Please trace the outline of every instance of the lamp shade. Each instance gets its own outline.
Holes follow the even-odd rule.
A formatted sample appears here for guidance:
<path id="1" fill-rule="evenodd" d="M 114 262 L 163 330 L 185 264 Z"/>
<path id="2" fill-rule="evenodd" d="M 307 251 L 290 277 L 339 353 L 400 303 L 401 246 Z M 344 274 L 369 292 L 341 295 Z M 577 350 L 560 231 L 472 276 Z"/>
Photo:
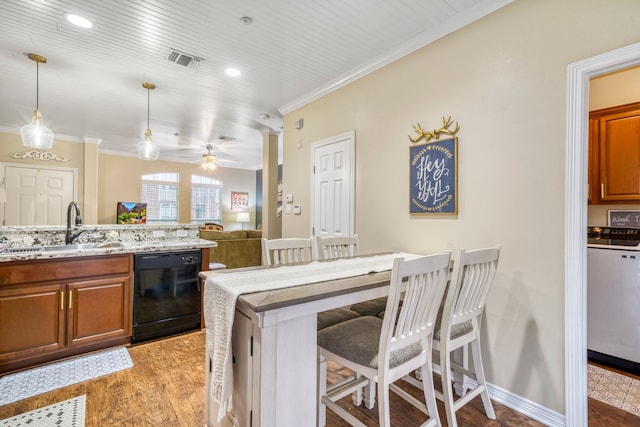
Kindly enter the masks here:
<path id="1" fill-rule="evenodd" d="M 237 222 L 243 223 L 248 222 L 250 222 L 250 214 L 247 212 L 241 212 L 237 213 Z"/>
<path id="2" fill-rule="evenodd" d="M 150 129 L 145 129 L 145 139 L 138 142 L 137 145 L 137 157 L 142 160 L 157 160 L 159 157 L 159 146 L 151 140 L 151 133 Z"/>
<path id="3" fill-rule="evenodd" d="M 34 110 L 31 123 L 21 127 L 20 132 L 22 140 L 24 146 L 39 149 L 51 149 L 54 136 L 54 133 L 43 124 L 41 114 L 39 110 Z"/>

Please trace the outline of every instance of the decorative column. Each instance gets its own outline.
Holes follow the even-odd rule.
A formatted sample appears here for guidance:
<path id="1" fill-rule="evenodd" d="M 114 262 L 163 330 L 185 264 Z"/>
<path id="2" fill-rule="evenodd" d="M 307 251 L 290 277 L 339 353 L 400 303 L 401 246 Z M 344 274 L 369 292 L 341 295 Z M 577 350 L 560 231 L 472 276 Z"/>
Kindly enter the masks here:
<path id="1" fill-rule="evenodd" d="M 98 224 L 98 214 L 97 210 L 98 202 L 98 146 L 102 141 L 102 139 L 85 137 L 83 146 L 84 148 L 83 152 L 84 156 L 83 163 L 84 177 L 80 177 L 83 179 L 82 210 L 83 220 L 85 224 Z"/>
<path id="2" fill-rule="evenodd" d="M 278 134 L 270 128 L 266 128 L 261 131 L 263 138 L 263 171 L 262 194 L 262 237 L 269 239 L 280 238 L 282 235 L 282 229 L 281 216 L 277 216 L 278 170 Z"/>

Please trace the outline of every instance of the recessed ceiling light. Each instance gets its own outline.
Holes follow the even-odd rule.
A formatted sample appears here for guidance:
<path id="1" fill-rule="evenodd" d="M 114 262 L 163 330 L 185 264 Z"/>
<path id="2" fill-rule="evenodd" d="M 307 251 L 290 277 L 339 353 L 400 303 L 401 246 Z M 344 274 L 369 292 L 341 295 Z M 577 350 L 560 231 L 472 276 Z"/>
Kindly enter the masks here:
<path id="1" fill-rule="evenodd" d="M 241 74 L 240 70 L 233 68 L 227 68 L 226 70 L 225 68 L 225 72 L 228 76 L 237 77 L 241 75 Z"/>
<path id="2" fill-rule="evenodd" d="M 65 18 L 71 23 L 76 26 L 81 27 L 79 28 L 89 29 L 93 28 L 93 24 L 92 21 L 85 17 L 77 14 L 71 13 L 64 13 Z"/>

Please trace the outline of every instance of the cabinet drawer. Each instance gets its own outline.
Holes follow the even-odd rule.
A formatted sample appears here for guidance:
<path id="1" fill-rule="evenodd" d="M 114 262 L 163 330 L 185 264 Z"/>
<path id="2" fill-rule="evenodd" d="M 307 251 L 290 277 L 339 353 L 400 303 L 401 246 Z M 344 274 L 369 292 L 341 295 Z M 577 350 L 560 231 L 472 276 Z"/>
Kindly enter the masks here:
<path id="1" fill-rule="evenodd" d="M 0 264 L 0 285 L 14 285 L 28 283 L 50 281 L 63 281 L 78 278 L 105 275 L 128 275 L 132 268 L 132 257 L 129 253 L 122 255 L 107 255 L 91 257 L 83 257 L 61 258 L 42 260 L 14 261 Z"/>

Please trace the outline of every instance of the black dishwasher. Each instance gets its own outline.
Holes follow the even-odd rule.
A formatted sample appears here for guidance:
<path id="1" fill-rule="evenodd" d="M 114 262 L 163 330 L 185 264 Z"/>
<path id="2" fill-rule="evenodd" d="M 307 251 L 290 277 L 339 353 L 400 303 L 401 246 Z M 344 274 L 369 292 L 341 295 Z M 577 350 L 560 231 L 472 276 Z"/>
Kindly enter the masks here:
<path id="1" fill-rule="evenodd" d="M 132 343 L 153 339 L 181 332 L 200 328 L 201 322 L 201 290 L 199 276 L 201 261 L 201 250 L 192 250 L 188 251 L 160 252 L 134 255 L 133 333 L 132 338 Z"/>

